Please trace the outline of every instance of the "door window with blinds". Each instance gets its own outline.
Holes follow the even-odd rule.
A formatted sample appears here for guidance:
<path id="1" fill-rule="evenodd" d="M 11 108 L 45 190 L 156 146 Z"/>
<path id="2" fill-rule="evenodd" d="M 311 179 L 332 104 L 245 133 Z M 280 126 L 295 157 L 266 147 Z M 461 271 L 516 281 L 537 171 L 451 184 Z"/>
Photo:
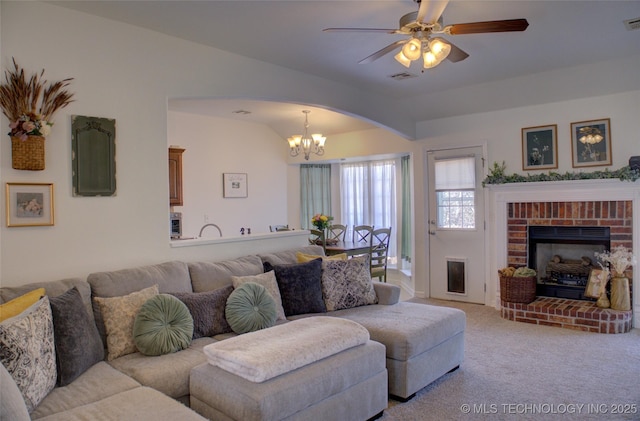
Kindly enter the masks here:
<path id="1" fill-rule="evenodd" d="M 472 156 L 438 160 L 435 163 L 435 185 L 437 205 L 437 229 L 476 229 L 475 214 L 475 158 Z"/>

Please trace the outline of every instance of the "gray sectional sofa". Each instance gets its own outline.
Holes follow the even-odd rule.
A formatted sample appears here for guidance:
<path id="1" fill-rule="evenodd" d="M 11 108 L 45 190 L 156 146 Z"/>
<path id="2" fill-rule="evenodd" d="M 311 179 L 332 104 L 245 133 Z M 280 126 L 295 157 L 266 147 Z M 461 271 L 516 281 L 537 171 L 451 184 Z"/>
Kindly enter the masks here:
<path id="1" fill-rule="evenodd" d="M 398 301 L 400 289 L 393 285 L 373 282 L 377 303 L 334 311 L 290 316 L 289 321 L 308 317 L 329 316 L 352 320 L 365 327 L 369 333 L 372 359 L 376 355 L 378 343 L 384 345 L 386 373 L 371 373 L 371 379 L 359 364 L 367 364 L 364 358 L 349 359 L 347 354 L 318 361 L 296 376 L 301 379 L 313 374 L 322 375 L 333 361 L 348 360 L 349 373 L 362 377 L 362 383 L 376 381 L 378 385 L 388 375 L 388 382 L 384 387 L 368 385 L 360 389 L 370 396 L 384 394 L 384 402 L 362 399 L 361 408 L 354 406 L 346 386 L 322 402 L 308 403 L 309 407 L 289 415 L 286 419 L 312 419 L 323 411 L 334 409 L 341 419 L 365 419 L 377 416 L 386 406 L 386 394 L 399 399 L 409 399 L 419 390 L 461 364 L 464 356 L 465 314 L 460 310 Z M 191 395 L 193 369 L 209 370 L 203 347 L 234 337 L 235 333 L 226 332 L 194 339 L 188 348 L 177 352 L 153 357 L 134 352 L 111 359 L 106 358 L 108 351 L 105 346 L 104 360 L 96 362 L 68 385 L 55 387 L 30 414 L 31 419 L 55 420 L 116 419 L 156 420 L 166 419 L 197 420 L 206 419 L 191 409 L 194 399 Z M 195 262 L 172 261 L 149 266 L 89 274 L 87 279 L 69 279 L 0 289 L 0 303 L 4 303 L 38 287 L 44 287 L 47 295 L 53 299 L 76 286 L 87 314 L 97 327 L 102 344 L 106 344 L 106 332 L 101 308 L 93 298 L 119 297 L 157 285 L 159 293 L 197 293 L 220 290 L 232 286 L 232 276 L 250 276 L 264 273 L 265 262 L 271 265 L 296 264 L 296 252 L 323 255 L 323 249 L 317 245 L 272 253 L 247 256 L 225 261 Z M 18 406 L 16 416 L 25 413 L 15 395 L 10 393 L 11 383 L 3 369 L 2 378 L 2 414 L 8 418 L 11 407 Z M 230 414 L 223 419 L 235 419 Z"/>

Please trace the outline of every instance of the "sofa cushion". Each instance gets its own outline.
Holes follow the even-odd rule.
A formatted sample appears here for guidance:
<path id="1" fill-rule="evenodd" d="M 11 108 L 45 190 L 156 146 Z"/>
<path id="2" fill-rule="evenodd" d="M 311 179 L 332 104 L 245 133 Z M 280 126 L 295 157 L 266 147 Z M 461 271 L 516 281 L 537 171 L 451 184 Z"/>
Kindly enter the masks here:
<path id="1" fill-rule="evenodd" d="M 0 361 L 11 375 L 20 390 L 26 404 L 29 413 L 33 412 L 45 396 L 55 387 L 56 379 L 56 367 L 53 325 L 51 310 L 48 297 L 44 296 L 34 304 L 18 315 L 0 323 Z"/>
<path id="2" fill-rule="evenodd" d="M 190 312 L 193 319 L 194 330 L 193 331 L 193 339 L 204 337 L 211 337 L 220 334 L 233 332 L 227 321 L 225 315 L 225 308 L 227 299 L 233 290 L 233 286 L 230 285 L 225 287 L 210 291 L 193 293 L 171 293 L 186 305 Z"/>
<path id="3" fill-rule="evenodd" d="M 348 260 L 323 260 L 322 265 L 322 290 L 327 311 L 332 311 L 377 303 L 376 293 L 373 286 L 368 259 L 368 257 L 355 257 Z"/>
<path id="4" fill-rule="evenodd" d="M 277 320 L 286 320 L 284 309 L 282 305 L 282 301 L 274 271 L 269 271 L 257 275 L 247 276 L 232 276 L 233 287 L 236 288 L 248 282 L 253 282 L 265 287 L 268 292 L 274 300 L 277 313 Z"/>
<path id="5" fill-rule="evenodd" d="M 57 414 L 63 414 L 73 408 L 90 404 L 121 392 L 139 387 L 141 383 L 112 367 L 106 361 L 101 361 L 90 368 L 81 375 L 72 383 L 64 387 L 56 387 L 49 393 L 31 415 L 34 420 Z"/>
<path id="6" fill-rule="evenodd" d="M 0 420 L 21 421 L 31 421 L 27 407 L 23 397 L 16 383 L 9 372 L 6 369 L 3 364 L 0 364 Z"/>
<path id="7" fill-rule="evenodd" d="M 188 263 L 189 271 L 194 292 L 199 292 L 208 291 L 225 287 L 232 284 L 231 276 L 243 276 L 256 275 L 263 272 L 262 263 L 259 257 L 253 255 L 240 257 L 235 259 L 213 262 L 192 262 Z"/>
<path id="8" fill-rule="evenodd" d="M 45 293 L 45 288 L 39 288 L 15 298 L 5 303 L 0 305 L 0 322 L 17 315 L 21 313 L 39 300 Z"/>
<path id="9" fill-rule="evenodd" d="M 272 296 L 265 287 L 253 282 L 247 282 L 242 284 L 231 293 L 227 301 L 225 312 L 226 318 L 234 332 L 239 334 L 251 332 L 271 327 L 275 324 L 277 315 L 275 301 Z"/>
<path id="10" fill-rule="evenodd" d="M 155 357 L 149 357 L 137 352 L 126 355 L 109 362 L 110 365 L 143 385 L 157 390 L 175 399 L 182 399 L 189 396 L 189 375 L 192 368 L 207 361 L 202 349 L 206 345 L 216 342 L 213 338 L 201 338 L 193 340 L 189 348 L 179 352 L 167 354 Z"/>
<path id="11" fill-rule="evenodd" d="M 138 350 L 144 355 L 155 356 L 176 352 L 189 347 L 193 334 L 193 319 L 186 305 L 177 298 L 169 294 L 158 294 L 147 300 L 140 309 L 135 318 L 133 330 L 133 339 Z"/>
<path id="12" fill-rule="evenodd" d="M 93 365 L 104 359 L 104 347 L 93 319 L 87 311 L 77 287 L 74 287 L 58 297 L 50 297 L 50 302 L 53 319 L 56 354 L 57 374 L 57 386 L 66 386 Z"/>
<path id="13" fill-rule="evenodd" d="M 123 355 L 138 351 L 133 339 L 133 327 L 137 313 L 145 302 L 153 296 L 158 294 L 158 285 L 153 286 L 121 297 L 109 297 L 109 298 L 97 297 L 93 298 L 98 304 L 103 317 L 107 336 L 106 340 L 108 349 L 108 354 L 107 359 L 110 361 Z"/>
<path id="14" fill-rule="evenodd" d="M 326 307 L 323 299 L 321 282 L 322 268 L 322 260 L 319 258 L 310 262 L 302 263 L 275 265 L 272 266 L 268 261 L 264 263 L 265 272 L 274 270 L 282 299 L 284 311 L 287 317 L 299 314 L 326 312 Z"/>

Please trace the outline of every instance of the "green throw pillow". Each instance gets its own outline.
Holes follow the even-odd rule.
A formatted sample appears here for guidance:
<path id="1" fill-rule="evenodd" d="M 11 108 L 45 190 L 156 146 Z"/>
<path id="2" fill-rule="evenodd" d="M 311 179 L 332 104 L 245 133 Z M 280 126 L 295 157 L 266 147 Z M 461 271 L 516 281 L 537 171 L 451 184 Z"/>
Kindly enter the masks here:
<path id="1" fill-rule="evenodd" d="M 168 294 L 158 294 L 146 301 L 142 306 L 135 319 L 133 331 L 133 337 L 135 345 L 142 354 L 152 356 L 167 354 L 188 348 L 191 342 L 193 333 L 193 319 L 186 305 L 177 298 Z"/>
<path id="2" fill-rule="evenodd" d="M 253 282 L 247 282 L 238 287 L 232 292 L 227 300 L 225 311 L 226 318 L 233 331 L 239 334 L 255 331 L 273 326 L 276 320 L 277 314 L 275 301 L 264 286 L 258 284 Z"/>

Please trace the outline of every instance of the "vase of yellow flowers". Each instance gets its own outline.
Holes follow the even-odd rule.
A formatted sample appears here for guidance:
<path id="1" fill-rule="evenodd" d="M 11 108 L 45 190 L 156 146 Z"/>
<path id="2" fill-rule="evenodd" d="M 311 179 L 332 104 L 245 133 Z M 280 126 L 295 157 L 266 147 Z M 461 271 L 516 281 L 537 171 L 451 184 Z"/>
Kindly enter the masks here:
<path id="1" fill-rule="evenodd" d="M 5 81 L 0 86 L 0 106 L 4 114 L 9 120 L 10 133 L 12 148 L 12 168 L 20 170 L 45 170 L 45 137 L 50 133 L 53 114 L 58 110 L 68 105 L 72 100 L 73 95 L 65 89 L 72 79 L 66 79 L 52 84 L 43 79 L 44 70 L 27 78 L 23 71 L 13 59 L 14 68 L 10 71 L 5 71 Z"/>
<path id="2" fill-rule="evenodd" d="M 333 217 L 321 213 L 317 213 L 311 218 L 311 222 L 314 227 L 318 230 L 323 232 L 325 240 L 329 237 L 327 232 L 330 225 L 330 223 L 333 219 Z"/>
<path id="3" fill-rule="evenodd" d="M 611 273 L 611 286 L 610 307 L 615 310 L 622 310 L 627 311 L 631 309 L 630 296 L 629 280 L 626 274 L 628 268 L 636 264 L 636 258 L 630 250 L 620 244 L 619 246 L 614 247 L 612 251 L 606 251 L 602 253 L 595 252 L 595 256 L 600 260 L 600 266 L 606 270 L 603 265 L 607 264 Z"/>

